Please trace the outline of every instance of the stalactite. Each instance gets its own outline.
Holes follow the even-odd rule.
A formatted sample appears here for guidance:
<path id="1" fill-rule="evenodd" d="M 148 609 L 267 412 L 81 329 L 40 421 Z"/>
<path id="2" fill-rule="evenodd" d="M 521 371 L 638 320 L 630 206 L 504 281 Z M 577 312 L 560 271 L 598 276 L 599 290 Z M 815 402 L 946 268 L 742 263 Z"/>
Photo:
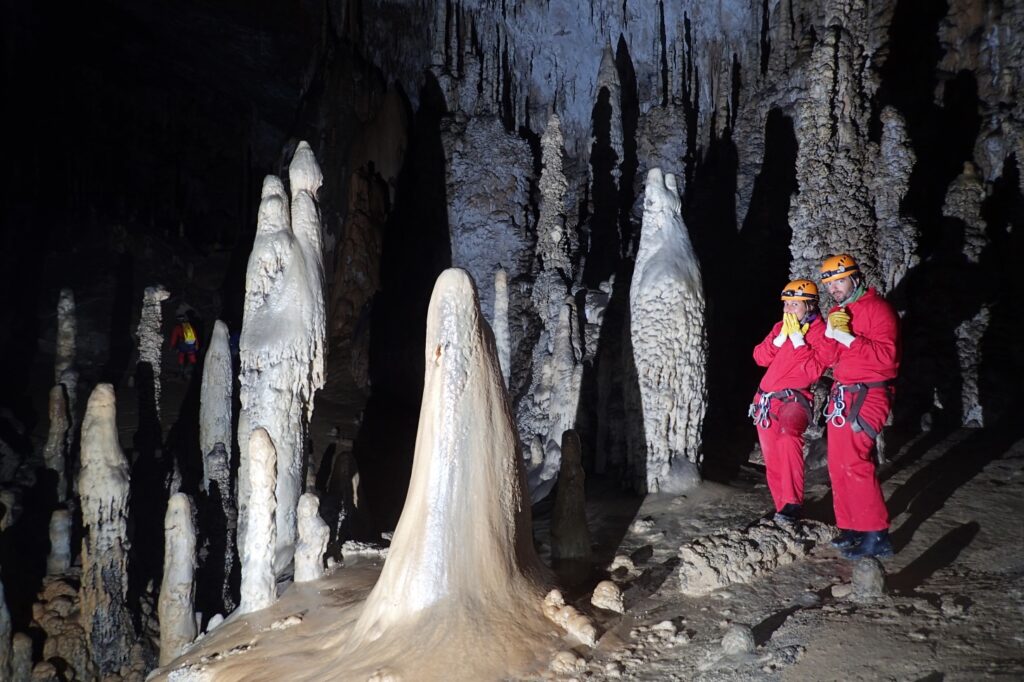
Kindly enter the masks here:
<path id="1" fill-rule="evenodd" d="M 158 604 L 160 631 L 160 665 L 165 665 L 182 653 L 185 647 L 196 639 L 197 631 L 194 604 L 196 548 L 196 534 L 192 518 L 192 505 L 188 496 L 182 493 L 175 493 L 169 500 L 164 522 L 164 569 Z"/>
<path id="2" fill-rule="evenodd" d="M 127 535 L 128 501 L 130 492 L 129 467 L 118 440 L 114 389 L 110 384 L 99 384 L 90 395 L 82 425 L 81 468 L 79 483 L 83 524 L 85 528 L 82 556 L 81 606 L 82 620 L 93 661 L 101 675 L 116 674 L 127 661 L 134 638 L 131 618 L 126 607 L 127 585 L 127 557 L 129 542 Z M 157 310 L 160 303 L 154 299 Z"/>
<path id="3" fill-rule="evenodd" d="M 329 526 L 318 516 L 319 500 L 314 493 L 305 493 L 299 498 L 298 511 L 298 530 L 299 540 L 296 548 L 294 574 L 294 581 L 298 583 L 316 580 L 324 575 L 324 555 L 330 535 Z"/>
<path id="4" fill-rule="evenodd" d="M 277 503 L 275 496 L 277 463 L 277 457 L 274 443 L 265 429 L 257 428 L 251 433 L 247 449 L 250 462 L 248 469 L 250 497 L 246 512 L 249 518 L 246 524 L 245 545 L 242 555 L 241 584 L 241 601 L 237 612 L 243 614 L 253 612 L 271 605 L 277 598 L 275 575 L 273 567 L 276 538 L 275 518 Z"/>
<path id="5" fill-rule="evenodd" d="M 232 361 L 228 338 L 229 330 L 224 322 L 216 320 L 204 361 L 200 398 L 199 433 L 200 451 L 206 455 L 214 451 L 215 444 L 219 443 L 224 447 L 229 461 L 231 456 L 232 442 L 232 386 L 233 382 Z M 210 469 L 208 461 L 204 455 L 202 488 L 207 491 L 210 478 Z"/>
<path id="6" fill-rule="evenodd" d="M 653 168 L 647 176 L 641 237 L 630 292 L 630 330 L 640 395 L 645 444 L 634 453 L 632 468 L 633 484 L 639 491 L 682 493 L 699 482 L 698 464 L 701 458 L 701 432 L 707 397 L 705 382 L 707 351 L 704 296 L 700 270 L 680 213 L 681 206 L 675 176 Z"/>

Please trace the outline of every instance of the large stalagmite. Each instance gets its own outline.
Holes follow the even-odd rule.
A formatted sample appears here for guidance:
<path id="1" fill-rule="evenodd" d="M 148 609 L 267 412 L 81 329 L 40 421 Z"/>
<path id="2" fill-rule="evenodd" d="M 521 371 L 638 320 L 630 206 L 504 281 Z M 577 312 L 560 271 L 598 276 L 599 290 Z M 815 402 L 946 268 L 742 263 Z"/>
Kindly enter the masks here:
<path id="1" fill-rule="evenodd" d="M 129 487 L 129 467 L 118 440 L 114 389 L 110 384 L 99 384 L 90 395 L 82 425 L 79 489 L 81 497 L 82 522 L 85 527 L 82 556 L 81 607 L 83 624 L 94 663 L 101 674 L 105 675 L 118 672 L 128 659 L 134 635 L 130 616 L 126 607 L 128 539 L 127 534 Z"/>
<path id="2" fill-rule="evenodd" d="M 281 573 L 292 560 L 296 536 L 296 509 L 305 479 L 305 441 L 315 392 L 324 385 L 325 311 L 322 237 L 316 195 L 322 183 L 321 171 L 307 142 L 299 143 L 289 168 L 291 203 L 279 178 L 268 175 L 264 181 L 256 234 L 247 269 L 242 333 L 240 340 L 240 398 L 242 408 L 238 426 L 241 454 L 238 478 L 239 544 L 244 553 L 249 490 L 248 471 L 250 458 L 247 446 L 251 432 L 261 426 L 271 438 L 277 451 L 277 497 L 275 573 Z"/>
<path id="3" fill-rule="evenodd" d="M 651 492 L 682 492 L 700 480 L 697 466 L 700 462 L 701 428 L 705 410 L 706 393 L 705 378 L 707 351 L 705 331 L 705 305 L 699 266 L 680 214 L 680 199 L 674 174 L 665 174 L 655 168 L 648 172 L 645 189 L 642 231 L 630 293 L 630 331 L 639 386 L 644 432 L 645 460 L 636 459 L 640 454 L 631 452 L 630 472 L 635 488 Z"/>
<path id="4" fill-rule="evenodd" d="M 232 360 L 229 344 L 227 324 L 217 319 L 205 354 L 200 399 L 200 418 L 199 427 L 200 449 L 204 456 L 203 463 L 203 489 L 207 491 L 210 478 L 210 469 L 208 458 L 218 442 L 223 445 L 230 461 L 232 446 Z"/>
<path id="5" fill-rule="evenodd" d="M 196 638 L 197 632 L 194 607 L 196 547 L 196 535 L 192 517 L 192 506 L 189 497 L 182 493 L 175 493 L 169 500 L 164 523 L 164 572 L 158 602 L 160 633 L 160 650 L 159 659 L 161 665 L 168 663 L 180 654 L 184 648 Z"/>
<path id="6" fill-rule="evenodd" d="M 162 302 L 169 298 L 170 292 L 160 284 L 148 287 L 144 290 L 141 314 L 137 330 L 139 364 L 147 363 L 151 366 L 153 386 L 152 395 L 157 415 L 160 411 L 162 354 L 163 348 L 162 315 Z"/>

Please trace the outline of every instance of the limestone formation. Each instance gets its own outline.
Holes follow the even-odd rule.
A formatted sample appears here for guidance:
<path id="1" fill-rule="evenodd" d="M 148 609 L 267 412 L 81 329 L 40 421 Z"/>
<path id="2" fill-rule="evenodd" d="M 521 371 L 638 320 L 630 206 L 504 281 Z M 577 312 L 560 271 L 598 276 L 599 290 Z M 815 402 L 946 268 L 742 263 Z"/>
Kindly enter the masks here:
<path id="1" fill-rule="evenodd" d="M 217 443 L 205 459 L 209 476 L 208 482 L 207 499 L 211 502 L 207 508 L 203 529 L 207 536 L 206 561 L 217 562 L 220 567 L 214 572 L 219 576 L 221 603 L 228 612 L 235 607 L 231 586 L 231 575 L 235 563 L 236 549 L 237 512 L 234 502 L 233 488 L 231 482 L 230 462 L 225 447 L 222 443 Z"/>
<path id="2" fill-rule="evenodd" d="M 127 586 L 127 560 L 129 545 L 127 529 L 130 487 L 128 463 L 118 441 L 114 390 L 110 384 L 98 384 L 90 395 L 82 425 L 79 485 L 83 525 L 86 529 L 82 552 L 81 617 L 94 664 L 101 675 L 115 674 L 127 661 L 134 638 L 132 622 L 126 606 Z"/>
<path id="3" fill-rule="evenodd" d="M 585 511 L 585 476 L 582 463 L 582 456 L 579 435 L 574 431 L 568 430 L 563 433 L 561 451 L 561 463 L 558 488 L 552 513 L 551 528 L 551 555 L 553 560 L 569 560 L 585 562 L 589 561 L 591 554 L 591 541 Z"/>
<path id="4" fill-rule="evenodd" d="M 508 389 L 510 377 L 511 345 L 508 312 L 508 295 L 507 274 L 504 269 L 500 268 L 494 274 L 494 292 L 493 321 L 492 325 L 499 362 L 506 387 Z"/>
<path id="5" fill-rule="evenodd" d="M 233 441 L 232 434 L 232 386 L 233 382 L 232 359 L 228 340 L 229 330 L 224 322 L 216 320 L 204 359 L 200 404 L 199 437 L 201 451 L 204 455 L 203 466 L 203 490 L 207 490 L 210 477 L 210 466 L 205 456 L 213 452 L 217 443 L 221 443 L 230 462 Z"/>
<path id="6" fill-rule="evenodd" d="M 723 653 L 727 655 L 734 655 L 749 654 L 753 653 L 756 647 L 754 636 L 752 630 L 748 625 L 740 624 L 733 624 L 728 629 L 722 639 L 721 646 Z"/>
<path id="7" fill-rule="evenodd" d="M 289 168 L 291 203 L 278 177 L 265 177 L 256 234 L 247 269 L 240 349 L 240 410 L 238 440 L 241 452 L 238 476 L 239 544 L 244 561 L 248 516 L 245 511 L 249 501 L 250 433 L 263 427 L 277 451 L 275 572 L 280 573 L 291 562 L 296 538 L 296 506 L 305 482 L 306 438 L 316 392 L 324 385 L 324 363 L 326 339 L 322 239 L 316 195 L 323 179 L 309 144 L 299 143 Z"/>
<path id="8" fill-rule="evenodd" d="M 18 682 L 29 679 L 32 671 L 32 654 L 33 644 L 31 639 L 27 634 L 19 632 L 14 634 L 12 641 L 11 680 L 14 682 Z"/>
<path id="9" fill-rule="evenodd" d="M 884 595 L 886 590 L 885 581 L 886 575 L 883 565 L 875 558 L 865 558 L 857 561 L 854 565 L 852 575 L 853 599 L 860 601 L 869 601 Z"/>
<path id="10" fill-rule="evenodd" d="M 93 664 L 81 615 L 76 607 L 79 602 L 77 579 L 70 577 L 46 577 L 37 603 L 33 605 L 33 618 L 45 636 L 42 653 L 43 660 L 59 659 L 67 663 L 67 678 L 81 680 L 97 679 L 96 668 Z M 31 668 L 31 658 L 27 664 Z"/>
<path id="11" fill-rule="evenodd" d="M 767 520 L 762 520 L 748 528 L 731 530 L 693 540 L 682 546 L 679 551 L 681 562 L 677 572 L 681 591 L 687 596 L 701 596 L 731 584 L 746 584 L 806 555 L 811 548 L 830 539 L 834 532 L 832 528 L 818 522 L 804 521 L 797 527 L 784 527 Z"/>
<path id="12" fill-rule="evenodd" d="M 329 527 L 319 516 L 319 500 L 314 493 L 305 493 L 300 497 L 298 507 L 298 534 L 299 538 L 295 554 L 294 581 L 298 583 L 316 580 L 324 575 L 324 555 L 330 535 Z"/>
<path id="13" fill-rule="evenodd" d="M 162 302 L 169 298 L 170 292 L 160 284 L 146 287 L 144 291 L 140 319 L 136 332 L 138 343 L 138 363 L 148 363 L 152 370 L 153 390 L 152 396 L 158 416 L 160 412 L 162 358 L 164 339 L 162 324 Z"/>
<path id="14" fill-rule="evenodd" d="M 178 656 L 197 637 L 197 631 L 194 605 L 196 550 L 196 534 L 192 518 L 192 505 L 188 496 L 182 493 L 176 493 L 169 499 L 164 524 L 164 568 L 158 603 L 160 632 L 160 647 L 159 662 L 163 666 Z"/>
<path id="15" fill-rule="evenodd" d="M 65 509 L 57 509 L 51 515 L 49 526 L 50 552 L 47 560 L 46 571 L 47 575 L 56 576 L 67 572 L 71 565 L 71 538 L 72 522 L 71 513 Z"/>
<path id="16" fill-rule="evenodd" d="M 585 616 L 572 606 L 566 604 L 560 590 L 551 590 L 544 599 L 543 608 L 544 613 L 547 618 L 585 645 L 592 648 L 597 645 L 597 631 L 590 619 Z"/>
<path id="17" fill-rule="evenodd" d="M 705 377 L 707 357 L 704 296 L 699 266 L 680 213 L 680 200 L 675 176 L 653 169 L 648 172 L 645 191 L 643 225 L 630 292 L 630 332 L 639 388 L 644 434 L 642 444 L 631 455 L 630 470 L 631 482 L 638 491 L 677 493 L 686 491 L 699 482 L 698 468 L 701 457 L 701 432 L 707 396 Z"/>
<path id="18" fill-rule="evenodd" d="M 76 352 L 76 337 L 77 325 L 74 293 L 71 289 L 65 288 L 60 291 L 57 309 L 57 330 L 55 360 L 55 382 L 59 383 L 63 373 L 74 365 Z"/>
<path id="19" fill-rule="evenodd" d="M 67 472 L 68 434 L 70 426 L 68 406 L 64 385 L 58 384 L 51 388 L 49 396 L 49 427 L 47 439 L 43 452 L 44 461 L 47 468 L 55 472 L 57 476 L 57 498 L 60 503 L 66 500 L 68 495 Z"/>
<path id="20" fill-rule="evenodd" d="M 257 428 L 250 435 L 247 451 L 250 462 L 248 469 L 250 497 L 245 513 L 249 516 L 242 555 L 241 582 L 241 601 L 237 613 L 245 614 L 267 607 L 275 601 L 277 596 L 275 574 L 273 566 L 276 534 L 275 516 L 277 501 L 275 497 L 277 460 L 274 443 L 265 429 Z"/>
<path id="21" fill-rule="evenodd" d="M 598 583 L 595 587 L 592 594 L 591 601 L 592 605 L 596 607 L 620 613 L 625 613 L 622 591 L 613 581 L 605 580 Z"/>

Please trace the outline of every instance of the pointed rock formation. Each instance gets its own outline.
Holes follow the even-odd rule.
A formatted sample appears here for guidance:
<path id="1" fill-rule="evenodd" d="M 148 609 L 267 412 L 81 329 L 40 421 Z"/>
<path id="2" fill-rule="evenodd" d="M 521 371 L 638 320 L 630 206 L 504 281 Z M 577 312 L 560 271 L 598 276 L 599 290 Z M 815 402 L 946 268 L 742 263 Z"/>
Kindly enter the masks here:
<path id="1" fill-rule="evenodd" d="M 652 168 L 646 179 L 642 232 L 630 292 L 630 331 L 639 387 L 644 434 L 641 448 L 631 448 L 630 476 L 637 491 L 681 493 L 699 482 L 701 431 L 707 396 L 705 381 L 707 354 L 704 299 L 700 269 L 680 213 L 681 206 L 675 176 Z"/>
<path id="2" fill-rule="evenodd" d="M 82 549 L 81 618 L 94 664 L 102 676 L 117 673 L 127 661 L 135 638 L 130 615 L 126 607 L 128 539 L 127 535 L 128 505 L 130 491 L 128 463 L 118 441 L 115 395 L 111 384 L 98 384 L 89 397 L 82 426 L 79 488 L 85 536 Z"/>
<path id="3" fill-rule="evenodd" d="M 202 490 L 207 490 L 210 477 L 210 467 L 206 456 L 213 452 L 217 443 L 222 444 L 230 461 L 232 445 L 232 387 L 233 383 L 232 360 L 228 337 L 229 329 L 223 321 L 216 320 L 205 356 L 200 397 L 200 413 L 199 430 L 200 450 L 204 454 Z"/>
<path id="4" fill-rule="evenodd" d="M 241 452 L 238 477 L 239 543 L 244 558 L 248 497 L 250 456 L 247 451 L 251 432 L 261 426 L 273 441 L 277 453 L 276 532 L 275 573 L 281 573 L 292 560 L 296 536 L 296 507 L 305 482 L 306 437 L 315 393 L 324 385 L 325 319 L 324 278 L 321 228 L 315 196 L 323 179 L 309 144 L 300 142 L 290 164 L 291 203 L 279 178 L 267 175 L 264 182 L 256 234 L 247 269 L 242 332 L 240 340 L 240 389 L 241 411 L 237 436 Z"/>
<path id="5" fill-rule="evenodd" d="M 68 571 L 71 565 L 71 526 L 72 522 L 71 513 L 64 509 L 58 509 L 52 513 L 49 525 L 49 537 L 51 549 L 47 561 L 46 569 L 47 575 L 52 576 L 60 575 Z"/>
<path id="6" fill-rule="evenodd" d="M 192 518 L 192 505 L 188 496 L 182 493 L 176 493 L 169 499 L 164 524 L 164 573 L 159 595 L 158 606 L 160 633 L 160 646 L 159 661 L 162 666 L 177 657 L 197 637 L 197 630 L 194 603 L 195 582 L 194 577 L 196 558 L 196 534 Z"/>
<path id="7" fill-rule="evenodd" d="M 170 292 L 160 284 L 148 287 L 144 291 L 140 320 L 136 332 L 138 340 L 138 350 L 139 364 L 148 363 L 152 369 L 152 396 L 157 416 L 160 410 L 162 353 L 164 340 L 162 328 L 162 302 L 169 298 Z M 137 387 L 141 390 L 145 387 Z"/>
<path id="8" fill-rule="evenodd" d="M 47 440 L 43 451 L 44 459 L 47 468 L 56 472 L 57 476 L 57 498 L 59 502 L 66 501 L 68 493 L 67 472 L 68 434 L 70 426 L 68 404 L 64 386 L 59 383 L 52 387 L 49 396 L 49 428 Z"/>
<path id="9" fill-rule="evenodd" d="M 250 497 L 246 513 L 248 517 L 241 571 L 241 601 L 237 614 L 249 613 L 269 606 L 277 599 L 276 583 L 273 565 L 276 534 L 275 513 L 278 505 L 275 497 L 277 462 L 276 450 L 272 440 L 265 429 L 259 427 L 251 433 L 247 449 L 250 462 L 248 470 Z"/>
<path id="10" fill-rule="evenodd" d="M 329 528 L 319 515 L 319 500 L 314 493 L 305 493 L 299 498 L 298 513 L 298 529 L 299 541 L 296 547 L 294 577 L 296 583 L 312 581 L 320 578 L 324 575 L 323 561 L 330 534 Z"/>

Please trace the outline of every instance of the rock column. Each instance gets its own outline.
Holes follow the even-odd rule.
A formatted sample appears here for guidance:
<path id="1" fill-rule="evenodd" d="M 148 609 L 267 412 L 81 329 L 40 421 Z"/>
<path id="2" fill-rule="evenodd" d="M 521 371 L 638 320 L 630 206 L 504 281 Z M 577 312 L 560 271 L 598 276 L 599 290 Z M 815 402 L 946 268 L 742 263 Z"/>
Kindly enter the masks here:
<path id="1" fill-rule="evenodd" d="M 192 518 L 192 505 L 187 495 L 177 492 L 169 499 L 164 526 L 164 570 L 158 604 L 160 631 L 160 665 L 165 665 L 182 653 L 186 646 L 196 639 L 197 632 L 194 605 L 194 575 L 196 556 L 196 536 Z"/>

